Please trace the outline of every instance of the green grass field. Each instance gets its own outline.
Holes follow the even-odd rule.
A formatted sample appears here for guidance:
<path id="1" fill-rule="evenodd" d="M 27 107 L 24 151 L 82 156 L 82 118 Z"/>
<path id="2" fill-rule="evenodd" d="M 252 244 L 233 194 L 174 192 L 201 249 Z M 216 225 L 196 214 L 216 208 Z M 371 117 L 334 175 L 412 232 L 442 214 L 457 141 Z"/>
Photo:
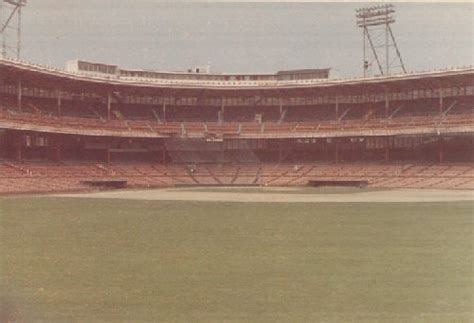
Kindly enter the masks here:
<path id="1" fill-rule="evenodd" d="M 433 203 L 329 203 L 297 204 L 181 202 L 39 197 L 0 197 L 1 299 L 2 305 L 0 321 L 12 320 L 31 322 L 371 322 L 472 322 L 474 318 L 474 229 L 473 202 Z"/>

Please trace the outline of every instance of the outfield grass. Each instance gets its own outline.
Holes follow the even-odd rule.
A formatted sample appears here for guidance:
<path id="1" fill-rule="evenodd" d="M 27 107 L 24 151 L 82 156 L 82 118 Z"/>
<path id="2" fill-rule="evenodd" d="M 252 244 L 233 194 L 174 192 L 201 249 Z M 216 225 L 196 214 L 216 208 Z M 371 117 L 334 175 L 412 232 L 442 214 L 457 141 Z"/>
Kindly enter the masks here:
<path id="1" fill-rule="evenodd" d="M 151 321 L 208 322 L 316 322 L 473 322 L 474 302 L 473 254 L 474 228 L 473 203 L 380 203 L 296 204 L 174 202 L 68 198 L 26 197 L 0 198 L 1 293 L 3 320 L 8 317 L 31 322 L 147 322 Z"/>

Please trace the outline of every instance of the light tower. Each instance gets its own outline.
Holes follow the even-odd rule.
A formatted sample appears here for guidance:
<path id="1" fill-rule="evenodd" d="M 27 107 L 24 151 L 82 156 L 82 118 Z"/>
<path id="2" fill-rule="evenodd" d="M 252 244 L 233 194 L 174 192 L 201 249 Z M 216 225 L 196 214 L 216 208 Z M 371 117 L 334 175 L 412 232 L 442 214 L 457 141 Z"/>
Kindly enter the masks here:
<path id="1" fill-rule="evenodd" d="M 3 0 L 3 2 L 0 2 L 0 35 L 2 40 L 2 44 L 1 55 L 4 57 L 10 56 L 15 57 L 19 60 L 21 53 L 21 15 L 22 7 L 26 5 L 27 0 Z M 13 39 L 16 36 L 16 43 L 14 46 L 9 40 L 11 35 Z"/>
<path id="2" fill-rule="evenodd" d="M 368 69 L 371 64 L 369 61 L 370 54 L 367 53 L 367 49 L 370 48 L 372 53 L 373 59 L 377 64 L 378 69 L 381 75 L 390 75 L 392 67 L 400 67 L 404 74 L 406 71 L 403 61 L 390 25 L 395 22 L 394 16 L 395 8 L 391 3 L 382 5 L 362 8 L 356 10 L 357 26 L 363 29 L 363 72 L 364 78 L 368 73 Z M 391 49 L 395 51 L 396 58 L 391 61 Z M 393 65 L 397 59 L 400 65 Z M 380 35 L 381 31 L 385 35 Z M 385 52 L 381 53 L 384 48 Z"/>

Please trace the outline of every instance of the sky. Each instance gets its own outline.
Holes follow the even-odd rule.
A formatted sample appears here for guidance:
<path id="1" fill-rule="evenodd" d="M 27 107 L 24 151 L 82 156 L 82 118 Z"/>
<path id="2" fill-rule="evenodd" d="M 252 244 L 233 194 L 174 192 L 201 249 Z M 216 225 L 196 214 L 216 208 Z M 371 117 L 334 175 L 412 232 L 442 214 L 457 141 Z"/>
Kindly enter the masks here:
<path id="1" fill-rule="evenodd" d="M 374 3 L 221 3 L 163 2 L 148 0 L 29 0 L 27 6 L 23 8 L 22 59 L 63 68 L 67 60 L 80 59 L 115 64 L 127 68 L 173 71 L 206 65 L 210 65 L 212 72 L 247 73 L 272 73 L 280 70 L 331 67 L 332 77 L 359 77 L 362 72 L 362 30 L 355 26 L 355 9 Z M 457 66 L 474 65 L 474 4 L 420 3 L 396 3 L 396 22 L 391 26 L 408 71 L 432 70 Z M 375 40 L 383 40 L 383 34 L 379 31 L 372 35 Z"/>

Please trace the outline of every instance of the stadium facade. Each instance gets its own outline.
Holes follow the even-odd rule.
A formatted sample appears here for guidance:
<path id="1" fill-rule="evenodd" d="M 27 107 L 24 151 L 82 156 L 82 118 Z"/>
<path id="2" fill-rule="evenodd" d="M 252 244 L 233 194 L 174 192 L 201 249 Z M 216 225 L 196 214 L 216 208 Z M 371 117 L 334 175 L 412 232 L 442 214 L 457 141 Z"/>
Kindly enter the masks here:
<path id="1" fill-rule="evenodd" d="M 312 69 L 280 72 L 273 74 L 211 74 L 205 67 L 184 72 L 161 72 L 141 70 L 125 70 L 113 65 L 78 61 L 68 62 L 66 71 L 6 58 L 0 58 L 0 152 L 1 164 L 0 193 L 88 189 L 89 185 L 144 187 L 183 185 L 302 185 L 322 183 L 329 185 L 368 185 L 374 187 L 402 187 L 474 189 L 474 157 L 473 150 L 474 128 L 474 67 L 358 79 L 334 80 L 329 78 L 330 69 Z"/>

